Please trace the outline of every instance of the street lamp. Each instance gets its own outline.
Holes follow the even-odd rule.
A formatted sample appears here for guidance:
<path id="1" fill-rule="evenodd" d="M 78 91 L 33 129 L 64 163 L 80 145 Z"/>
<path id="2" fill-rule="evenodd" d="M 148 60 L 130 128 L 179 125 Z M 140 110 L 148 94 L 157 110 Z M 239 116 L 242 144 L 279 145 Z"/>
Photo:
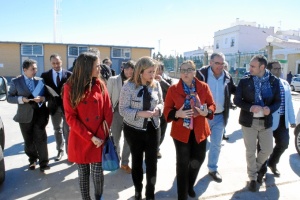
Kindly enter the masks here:
<path id="1" fill-rule="evenodd" d="M 269 61 L 271 61 L 273 56 L 273 45 L 272 47 L 271 43 L 274 42 L 274 37 L 271 35 L 269 35 L 266 39 L 266 40 L 268 44 L 269 45 L 265 48 L 267 48 L 268 60 Z"/>

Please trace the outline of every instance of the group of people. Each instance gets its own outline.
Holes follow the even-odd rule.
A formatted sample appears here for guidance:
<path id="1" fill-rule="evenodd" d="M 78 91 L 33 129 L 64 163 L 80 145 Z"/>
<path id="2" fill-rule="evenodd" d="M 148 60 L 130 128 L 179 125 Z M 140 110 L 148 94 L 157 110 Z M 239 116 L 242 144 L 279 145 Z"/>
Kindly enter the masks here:
<path id="1" fill-rule="evenodd" d="M 241 108 L 239 122 L 242 127 L 244 141 L 246 149 L 247 171 L 250 180 L 249 191 L 256 191 L 256 182 L 261 183 L 268 166 L 276 177 L 280 175 L 276 166 L 289 141 L 289 122 L 295 128 L 295 119 L 290 90 L 286 81 L 279 79 L 281 66 L 279 62 L 267 62 L 266 58 L 260 55 L 252 57 L 249 73 L 235 85 L 230 74 L 225 69 L 226 63 L 224 53 L 212 53 L 209 65 L 198 69 L 192 60 L 184 61 L 180 66 L 180 81 L 174 85 L 171 79 L 163 73 L 164 64 L 146 56 L 134 61 L 130 60 L 122 65 L 122 69 L 119 75 L 112 76 L 112 72 L 103 71 L 103 65 L 109 66 L 109 59 L 100 64 L 100 51 L 92 49 L 87 52 L 80 54 L 76 60 L 72 72 L 62 69 L 62 61 L 58 54 L 51 55 L 50 60 L 52 69 L 42 74 L 41 78 L 36 77 L 37 65 L 36 61 L 29 59 L 23 62 L 23 75 L 12 80 L 7 102 L 18 104 L 18 110 L 14 120 L 19 123 L 25 145 L 25 152 L 29 158 L 29 169 L 34 170 L 38 160 L 41 171 L 49 169 L 46 127 L 50 115 L 52 120 L 58 154 L 55 160 L 60 160 L 66 151 L 69 161 L 77 164 L 78 168 L 79 183 L 82 199 L 90 199 L 89 178 L 91 173 L 94 185 L 96 199 L 102 199 L 104 179 L 102 167 L 102 151 L 106 138 L 103 126 L 105 120 L 111 130 L 121 161 L 121 169 L 131 174 L 135 190 L 134 198 L 138 200 L 142 199 L 143 181 L 143 161 L 146 166 L 146 178 L 145 195 L 147 200 L 155 199 L 155 186 L 157 175 L 157 159 L 161 158 L 160 146 L 164 139 L 168 121 L 172 123 L 170 134 L 173 140 L 176 151 L 176 174 L 178 199 L 183 200 L 197 196 L 194 187 L 197 176 L 206 156 L 207 140 L 210 138 L 208 158 L 208 174 L 217 182 L 222 182 L 222 177 L 218 170 L 218 162 L 221 150 L 221 144 L 229 116 L 229 109 L 234 107 L 230 97 L 234 95 L 234 104 Z M 123 130 L 124 140 L 121 153 L 120 140 Z M 273 135 L 276 144 L 273 150 Z M 130 168 L 129 163 L 130 153 L 132 159 Z M 105 72 L 109 77 L 100 76 Z M 48 108 L 44 105 L 48 100 Z M 64 148 L 63 135 L 65 140 L 65 150 Z M 105 70 L 111 70 L 108 66 Z"/>

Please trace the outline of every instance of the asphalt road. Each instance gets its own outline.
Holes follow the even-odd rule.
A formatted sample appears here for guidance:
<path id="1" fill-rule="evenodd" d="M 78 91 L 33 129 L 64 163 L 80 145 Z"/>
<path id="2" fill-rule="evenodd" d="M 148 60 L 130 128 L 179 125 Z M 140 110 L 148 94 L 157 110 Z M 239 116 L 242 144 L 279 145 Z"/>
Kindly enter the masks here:
<path id="1" fill-rule="evenodd" d="M 196 182 L 195 189 L 197 195 L 195 199 L 273 199 L 299 199 L 298 191 L 300 183 L 300 157 L 296 152 L 294 145 L 294 140 L 293 129 L 290 129 L 290 146 L 283 155 L 278 167 L 282 175 L 278 178 L 274 177 L 272 173 L 268 172 L 266 181 L 259 188 L 258 192 L 249 192 L 247 188 L 248 180 L 246 169 L 245 150 L 240 126 L 238 123 L 239 109 L 231 111 L 228 125 L 226 131 L 230 138 L 227 142 L 223 141 L 219 163 L 219 171 L 223 178 L 223 183 L 215 183 L 208 175 L 207 162 L 207 158 L 201 168 Z M 53 133 L 51 120 L 47 126 L 48 140 L 48 145 L 51 169 L 42 174 L 39 169 L 32 171 L 28 171 L 28 162 L 23 150 L 23 141 L 18 124 L 12 120 L 15 113 L 17 105 L 9 104 L 6 102 L 0 102 L 0 115 L 4 122 L 6 135 L 5 157 L 6 169 L 6 180 L 0 187 L 0 200 L 23 199 L 47 199 L 51 200 L 58 199 L 80 199 L 76 165 L 71 165 L 66 161 L 66 156 L 59 162 L 53 161 L 57 153 L 55 147 L 55 141 Z M 158 171 L 156 187 L 156 199 L 169 200 L 177 198 L 176 191 L 175 162 L 175 150 L 173 142 L 169 135 L 170 125 L 167 130 L 166 136 L 161 148 L 162 158 L 158 162 Z M 109 173 L 105 172 L 104 198 L 107 200 L 119 200 L 133 199 L 134 189 L 130 175 L 126 174 L 121 170 Z M 293 96 L 294 100 L 295 114 L 300 106 L 299 94 Z"/>

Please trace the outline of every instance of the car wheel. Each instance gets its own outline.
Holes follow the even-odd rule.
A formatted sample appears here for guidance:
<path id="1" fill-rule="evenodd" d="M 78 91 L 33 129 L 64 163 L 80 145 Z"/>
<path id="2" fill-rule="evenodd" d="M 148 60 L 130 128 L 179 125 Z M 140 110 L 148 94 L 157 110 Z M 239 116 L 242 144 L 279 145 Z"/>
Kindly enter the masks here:
<path id="1" fill-rule="evenodd" d="M 295 87 L 292 85 L 290 86 L 291 90 L 291 91 L 295 91 Z"/>
<path id="2" fill-rule="evenodd" d="M 4 182 L 5 178 L 5 168 L 4 157 L 1 145 L 0 148 L 0 184 L 2 184 Z"/>
<path id="3" fill-rule="evenodd" d="M 298 124 L 294 131 L 295 137 L 295 146 L 298 153 L 300 156 L 300 124 Z"/>

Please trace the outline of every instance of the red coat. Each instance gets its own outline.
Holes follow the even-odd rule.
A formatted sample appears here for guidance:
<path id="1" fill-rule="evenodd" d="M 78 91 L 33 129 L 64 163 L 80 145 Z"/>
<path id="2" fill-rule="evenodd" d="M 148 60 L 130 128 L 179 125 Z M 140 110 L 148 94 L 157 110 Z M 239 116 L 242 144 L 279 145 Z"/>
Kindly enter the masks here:
<path id="1" fill-rule="evenodd" d="M 102 161 L 102 153 L 103 145 L 97 149 L 91 139 L 94 135 L 101 139 L 105 139 L 105 137 L 102 124 L 103 120 L 107 121 L 109 127 L 111 126 L 112 120 L 112 108 L 109 96 L 105 86 L 104 94 L 101 93 L 100 81 L 98 79 L 93 87 L 92 86 L 91 92 L 86 98 L 81 101 L 75 109 L 71 108 L 70 97 L 70 93 L 71 87 L 67 84 L 64 86 L 63 103 L 67 122 L 70 127 L 69 139 L 68 144 L 68 157 L 69 161 L 81 164 L 93 163 Z"/>
<path id="2" fill-rule="evenodd" d="M 180 80 L 176 85 L 172 85 L 168 90 L 164 104 L 164 115 L 168 123 L 173 120 L 167 117 L 171 111 L 175 109 L 177 110 L 181 108 L 184 102 L 186 95 L 183 89 L 181 78 Z M 200 99 L 201 105 L 205 103 L 207 104 L 207 108 L 211 110 L 214 114 L 216 107 L 209 87 L 206 83 L 202 82 L 195 78 L 196 84 L 196 91 Z M 210 134 L 210 128 L 206 117 L 200 115 L 194 118 L 194 132 L 196 137 L 196 141 L 199 143 L 207 138 Z M 190 130 L 183 126 L 183 119 L 179 118 L 176 122 L 175 119 L 172 123 L 171 132 L 171 136 L 175 139 L 182 142 L 187 143 L 189 139 L 190 134 Z M 210 119 L 212 119 L 214 115 L 210 115 Z"/>

